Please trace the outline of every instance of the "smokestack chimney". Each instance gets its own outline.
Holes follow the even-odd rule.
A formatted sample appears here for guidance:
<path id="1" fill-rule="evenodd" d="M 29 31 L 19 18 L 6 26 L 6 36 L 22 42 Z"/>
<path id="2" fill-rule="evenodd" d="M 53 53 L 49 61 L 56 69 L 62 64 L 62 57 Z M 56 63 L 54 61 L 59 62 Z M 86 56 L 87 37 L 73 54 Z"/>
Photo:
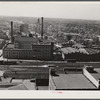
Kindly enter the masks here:
<path id="1" fill-rule="evenodd" d="M 13 21 L 11 21 L 11 43 L 15 42 L 14 41 L 13 34 Z"/>
<path id="2" fill-rule="evenodd" d="M 43 38 L 43 17 L 41 17 L 41 38 Z"/>

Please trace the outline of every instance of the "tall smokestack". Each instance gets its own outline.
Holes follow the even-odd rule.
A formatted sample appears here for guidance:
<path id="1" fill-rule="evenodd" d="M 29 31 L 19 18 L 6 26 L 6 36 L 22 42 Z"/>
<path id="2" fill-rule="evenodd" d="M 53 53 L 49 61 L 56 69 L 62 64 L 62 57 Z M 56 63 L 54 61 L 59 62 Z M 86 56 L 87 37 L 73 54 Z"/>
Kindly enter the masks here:
<path id="1" fill-rule="evenodd" d="M 15 42 L 14 41 L 13 34 L 13 22 L 11 20 L 11 43 Z"/>
<path id="2" fill-rule="evenodd" d="M 41 36 L 43 39 L 43 17 L 41 17 Z"/>
<path id="3" fill-rule="evenodd" d="M 39 33 L 40 33 L 40 19 L 38 17 L 37 22 L 37 27 L 36 30 L 37 28 L 36 32 Z"/>

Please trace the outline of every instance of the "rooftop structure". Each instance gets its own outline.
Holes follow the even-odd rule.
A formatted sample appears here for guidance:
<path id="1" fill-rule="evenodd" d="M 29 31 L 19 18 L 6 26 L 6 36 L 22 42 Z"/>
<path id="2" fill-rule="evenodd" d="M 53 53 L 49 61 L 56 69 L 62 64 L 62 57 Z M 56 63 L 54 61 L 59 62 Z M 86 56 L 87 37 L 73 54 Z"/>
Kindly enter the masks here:
<path id="1" fill-rule="evenodd" d="M 100 55 L 99 57 L 100 51 L 100 50 L 89 48 L 77 48 L 71 47 L 67 47 L 65 48 L 61 48 L 62 56 L 62 57 L 64 60 L 71 59 L 76 59 L 76 61 L 100 61 Z"/>
<path id="2" fill-rule="evenodd" d="M 78 49 L 70 47 L 65 47 L 67 48 L 61 48 L 61 51 L 66 54 L 76 53 L 80 53 L 87 54 L 89 53 L 83 48 Z"/>
<path id="3" fill-rule="evenodd" d="M 20 28 L 20 32 L 23 33 L 25 33 L 25 36 L 28 36 L 29 35 L 28 24 L 21 24 Z"/>

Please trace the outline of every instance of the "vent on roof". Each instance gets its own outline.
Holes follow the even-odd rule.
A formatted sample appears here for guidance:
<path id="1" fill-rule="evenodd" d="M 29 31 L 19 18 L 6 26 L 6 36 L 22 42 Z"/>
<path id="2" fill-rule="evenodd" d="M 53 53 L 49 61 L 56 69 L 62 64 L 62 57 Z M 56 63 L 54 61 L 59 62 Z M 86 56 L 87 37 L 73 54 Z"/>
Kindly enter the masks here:
<path id="1" fill-rule="evenodd" d="M 94 72 L 94 67 L 92 66 L 86 66 L 85 64 L 84 68 L 85 67 L 87 71 L 91 73 Z"/>

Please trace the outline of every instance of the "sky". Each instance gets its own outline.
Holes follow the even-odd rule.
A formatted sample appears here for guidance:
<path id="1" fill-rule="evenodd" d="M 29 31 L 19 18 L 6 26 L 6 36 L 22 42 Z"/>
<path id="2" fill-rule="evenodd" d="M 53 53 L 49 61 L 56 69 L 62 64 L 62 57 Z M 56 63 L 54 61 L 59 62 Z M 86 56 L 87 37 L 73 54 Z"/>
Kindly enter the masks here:
<path id="1" fill-rule="evenodd" d="M 19 16 L 36 17 L 41 17 L 58 18 L 75 19 L 81 19 L 100 20 L 100 2 L 0 2 L 0 15 L 3 16 Z"/>

